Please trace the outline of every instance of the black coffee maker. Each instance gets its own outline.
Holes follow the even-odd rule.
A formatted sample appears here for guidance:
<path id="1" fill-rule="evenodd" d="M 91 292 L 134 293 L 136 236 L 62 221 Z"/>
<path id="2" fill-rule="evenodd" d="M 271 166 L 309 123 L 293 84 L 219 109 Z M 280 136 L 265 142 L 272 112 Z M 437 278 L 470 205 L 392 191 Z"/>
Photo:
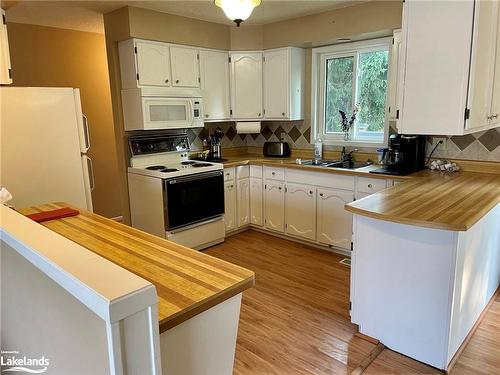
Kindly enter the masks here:
<path id="1" fill-rule="evenodd" d="M 426 146 L 426 136 L 422 135 L 412 135 L 394 134 L 390 136 L 388 149 L 384 149 L 381 162 L 384 166 L 384 167 L 371 171 L 373 173 L 395 175 L 407 175 L 425 168 Z"/>

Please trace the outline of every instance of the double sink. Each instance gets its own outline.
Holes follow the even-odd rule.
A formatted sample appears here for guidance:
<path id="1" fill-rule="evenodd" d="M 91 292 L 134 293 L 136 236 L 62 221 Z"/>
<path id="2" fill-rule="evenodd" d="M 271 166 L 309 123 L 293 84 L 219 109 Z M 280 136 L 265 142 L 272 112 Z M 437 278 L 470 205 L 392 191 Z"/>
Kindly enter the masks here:
<path id="1" fill-rule="evenodd" d="M 357 162 L 350 160 L 344 160 L 346 161 L 338 160 L 334 161 L 328 160 L 302 160 L 300 164 L 303 165 L 316 166 L 320 167 L 335 168 L 346 169 L 353 170 L 366 167 L 372 164 L 371 162 Z"/>

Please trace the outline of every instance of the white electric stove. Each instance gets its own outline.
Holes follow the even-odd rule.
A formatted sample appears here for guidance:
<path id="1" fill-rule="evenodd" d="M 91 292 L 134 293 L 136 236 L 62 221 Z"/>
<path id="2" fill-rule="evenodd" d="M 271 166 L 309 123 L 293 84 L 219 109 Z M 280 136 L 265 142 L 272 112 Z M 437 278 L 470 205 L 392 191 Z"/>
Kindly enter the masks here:
<path id="1" fill-rule="evenodd" d="M 129 196 L 132 226 L 175 242 L 196 249 L 201 249 L 224 241 L 225 231 L 223 219 L 224 209 L 224 185 L 222 164 L 188 160 L 189 149 L 187 135 L 183 133 L 150 136 L 134 136 L 129 139 L 130 150 L 132 155 L 128 174 Z"/>

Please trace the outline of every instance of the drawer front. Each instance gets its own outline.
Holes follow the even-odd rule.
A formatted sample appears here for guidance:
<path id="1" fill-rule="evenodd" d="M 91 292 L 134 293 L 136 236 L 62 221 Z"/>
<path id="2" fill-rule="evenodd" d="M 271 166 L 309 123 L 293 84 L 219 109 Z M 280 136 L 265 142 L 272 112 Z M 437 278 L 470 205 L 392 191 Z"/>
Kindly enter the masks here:
<path id="1" fill-rule="evenodd" d="M 287 168 L 286 175 L 287 173 L 287 182 L 302 184 L 306 183 L 315 186 L 354 191 L 355 180 L 354 176 L 332 173 L 327 171 L 323 172 L 307 171 L 301 170 L 294 168 Z"/>
<path id="2" fill-rule="evenodd" d="M 368 193 L 368 194 L 377 192 L 382 190 L 386 188 L 387 186 L 387 181 L 384 179 L 377 179 L 362 177 L 358 177 L 357 180 L 357 191 L 363 193 Z"/>
<path id="3" fill-rule="evenodd" d="M 225 168 L 224 171 L 224 181 L 229 181 L 227 182 L 234 181 L 235 175 L 235 168 L 233 167 L 231 168 Z"/>
<path id="4" fill-rule="evenodd" d="M 248 178 L 250 174 L 249 167 L 248 165 L 244 166 L 240 166 L 236 167 L 236 178 L 239 179 Z"/>
<path id="5" fill-rule="evenodd" d="M 264 177 L 267 179 L 271 179 L 283 181 L 285 173 L 284 172 L 284 168 L 269 167 L 265 166 L 264 169 Z"/>
<path id="6" fill-rule="evenodd" d="M 262 170 L 262 166 L 252 165 L 250 167 L 250 177 L 262 178 L 263 171 Z"/>

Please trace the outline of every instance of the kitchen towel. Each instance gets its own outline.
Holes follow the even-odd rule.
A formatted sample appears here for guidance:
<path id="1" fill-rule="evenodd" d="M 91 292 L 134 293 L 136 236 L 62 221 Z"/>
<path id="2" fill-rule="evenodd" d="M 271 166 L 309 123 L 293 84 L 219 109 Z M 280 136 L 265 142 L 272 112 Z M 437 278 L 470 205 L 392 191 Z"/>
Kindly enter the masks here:
<path id="1" fill-rule="evenodd" d="M 260 133 L 261 129 L 261 122 L 256 121 L 254 122 L 236 122 L 236 130 L 237 134 L 256 134 Z"/>
<path id="2" fill-rule="evenodd" d="M 45 211 L 33 214 L 27 215 L 26 216 L 31 219 L 39 223 L 41 222 L 58 219 L 74 216 L 78 215 L 80 211 L 67 207 L 49 211 Z"/>

